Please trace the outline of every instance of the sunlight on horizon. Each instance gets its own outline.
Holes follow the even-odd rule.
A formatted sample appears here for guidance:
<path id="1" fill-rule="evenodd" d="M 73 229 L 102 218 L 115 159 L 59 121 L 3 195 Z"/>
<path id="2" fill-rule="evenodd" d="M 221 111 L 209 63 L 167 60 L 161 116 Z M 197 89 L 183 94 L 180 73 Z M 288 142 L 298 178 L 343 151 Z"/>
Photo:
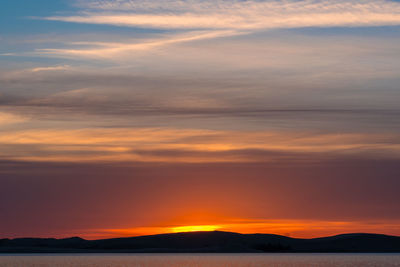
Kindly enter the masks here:
<path id="1" fill-rule="evenodd" d="M 200 232 L 215 231 L 221 228 L 220 226 L 214 225 L 198 225 L 194 226 L 185 226 L 173 227 L 169 229 L 174 233 L 187 232 Z"/>

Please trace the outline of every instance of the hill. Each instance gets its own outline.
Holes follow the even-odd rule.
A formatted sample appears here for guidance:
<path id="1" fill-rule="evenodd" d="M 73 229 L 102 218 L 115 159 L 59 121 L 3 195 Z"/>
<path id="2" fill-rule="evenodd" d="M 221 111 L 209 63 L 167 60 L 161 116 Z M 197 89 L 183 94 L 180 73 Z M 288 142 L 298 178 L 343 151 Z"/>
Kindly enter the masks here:
<path id="1" fill-rule="evenodd" d="M 216 231 L 212 232 L 201 232 L 166 234 L 134 237 L 97 240 L 87 240 L 77 237 L 62 239 L 25 238 L 11 239 L 0 239 L 0 253 L 105 253 L 150 253 L 154 252 L 161 253 L 226 253 L 230 252 L 234 253 L 283 252 L 400 252 L 400 237 L 375 234 L 346 234 L 328 237 L 309 239 L 300 239 L 268 234 L 242 234 L 227 232 Z"/>

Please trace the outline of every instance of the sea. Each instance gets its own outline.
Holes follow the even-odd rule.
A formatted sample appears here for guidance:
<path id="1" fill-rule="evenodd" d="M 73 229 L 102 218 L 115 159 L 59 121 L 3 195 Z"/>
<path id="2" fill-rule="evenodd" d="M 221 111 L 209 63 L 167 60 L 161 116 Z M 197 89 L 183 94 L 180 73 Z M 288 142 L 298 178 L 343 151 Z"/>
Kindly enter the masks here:
<path id="1" fill-rule="evenodd" d="M 400 254 L 396 253 L 388 254 L 370 254 L 366 253 L 358 254 L 305 254 L 273 253 L 271 254 L 0 254 L 0 267 L 11 267 L 107 267 L 323 267 L 389 267 L 400 266 Z"/>

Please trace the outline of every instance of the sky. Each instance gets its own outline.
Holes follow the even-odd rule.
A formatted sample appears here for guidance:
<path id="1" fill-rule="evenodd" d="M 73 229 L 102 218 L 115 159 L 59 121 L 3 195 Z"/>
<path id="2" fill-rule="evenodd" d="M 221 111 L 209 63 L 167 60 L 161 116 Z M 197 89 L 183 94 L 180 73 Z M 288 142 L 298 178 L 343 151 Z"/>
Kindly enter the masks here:
<path id="1" fill-rule="evenodd" d="M 218 230 L 245 233 L 269 233 L 306 238 L 354 232 L 364 232 L 400 235 L 400 71 L 400 1 L 380 0 L 113 0 L 2 0 L 0 7 L 0 238 L 31 237 L 61 237 L 79 236 L 90 239 L 153 234 L 197 230 Z"/>

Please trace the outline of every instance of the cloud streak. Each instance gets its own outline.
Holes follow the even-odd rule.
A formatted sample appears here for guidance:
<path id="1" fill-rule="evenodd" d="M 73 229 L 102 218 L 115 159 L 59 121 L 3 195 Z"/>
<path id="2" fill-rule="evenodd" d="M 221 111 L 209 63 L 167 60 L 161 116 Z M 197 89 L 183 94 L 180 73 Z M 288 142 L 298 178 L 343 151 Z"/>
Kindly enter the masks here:
<path id="1" fill-rule="evenodd" d="M 19 123 L 25 121 L 25 118 L 21 116 L 9 113 L 3 112 L 0 111 L 0 126 L 3 125 Z M 1 98 L 1 93 L 0 95 L 0 100 Z"/>
<path id="2" fill-rule="evenodd" d="M 289 1 L 238 1 L 234 0 L 204 1 L 178 0 L 160 1 L 132 1 L 128 0 L 118 1 L 106 0 L 108 1 L 77 1 L 81 11 L 71 16 L 53 16 L 45 17 L 44 20 L 78 23 L 108 25 L 157 29 L 172 31 L 177 30 L 187 32 L 178 34 L 169 32 L 163 37 L 138 43 L 98 43 L 92 42 L 80 47 L 73 43 L 71 48 L 51 48 L 37 49 L 34 54 L 65 58 L 114 59 L 123 54 L 140 52 L 165 46 L 187 42 L 239 35 L 274 29 L 312 27 L 359 27 L 400 25 L 400 3 L 383 0 L 363 1 L 365 2 L 337 0 L 333 1 L 319 0 Z"/>
<path id="3" fill-rule="evenodd" d="M 70 66 L 68 65 L 61 65 L 63 66 L 58 66 L 42 67 L 37 67 L 30 70 L 35 73 L 38 72 L 49 71 L 53 71 L 66 70 L 70 68 Z"/>
<path id="4" fill-rule="evenodd" d="M 351 156 L 364 157 L 381 155 L 386 158 L 400 158 L 400 147 L 397 141 L 399 136 L 395 134 L 341 134 L 293 133 L 281 131 L 226 131 L 187 129 L 149 128 L 132 128 L 94 129 L 64 130 L 41 130 L 7 131 L 0 134 L 1 158 L 8 160 L 71 162 L 167 162 L 171 163 L 178 162 L 198 163 L 203 162 L 272 162 L 282 160 L 318 161 L 318 155 L 347 157 Z"/>
<path id="5" fill-rule="evenodd" d="M 237 35 L 238 33 L 231 30 L 221 30 L 219 31 L 207 31 L 177 35 L 170 37 L 166 37 L 155 40 L 148 40 L 144 42 L 136 43 L 118 43 L 96 42 L 88 42 L 82 47 L 79 47 L 80 43 L 70 43 L 74 47 L 69 49 L 59 48 L 36 49 L 35 54 L 65 58 L 73 58 L 82 57 L 92 59 L 114 59 L 119 57 L 128 53 L 139 53 L 142 51 L 158 48 L 163 46 L 200 40 L 212 39 L 226 36 Z M 83 48 L 83 47 L 89 47 L 90 48 Z M 79 48 L 76 48 L 77 44 Z"/>
<path id="6" fill-rule="evenodd" d="M 320 27 L 356 26 L 367 26 L 400 25 L 400 3 L 382 0 L 364 1 L 313 1 L 309 0 L 301 1 L 236 1 L 232 0 L 220 1 L 127 1 L 92 1 L 80 4 L 85 10 L 81 14 L 70 16 L 52 16 L 45 19 L 51 20 L 80 23 L 105 24 L 119 26 L 138 27 L 164 29 L 224 29 L 247 30 L 257 30 L 279 28 Z"/>

